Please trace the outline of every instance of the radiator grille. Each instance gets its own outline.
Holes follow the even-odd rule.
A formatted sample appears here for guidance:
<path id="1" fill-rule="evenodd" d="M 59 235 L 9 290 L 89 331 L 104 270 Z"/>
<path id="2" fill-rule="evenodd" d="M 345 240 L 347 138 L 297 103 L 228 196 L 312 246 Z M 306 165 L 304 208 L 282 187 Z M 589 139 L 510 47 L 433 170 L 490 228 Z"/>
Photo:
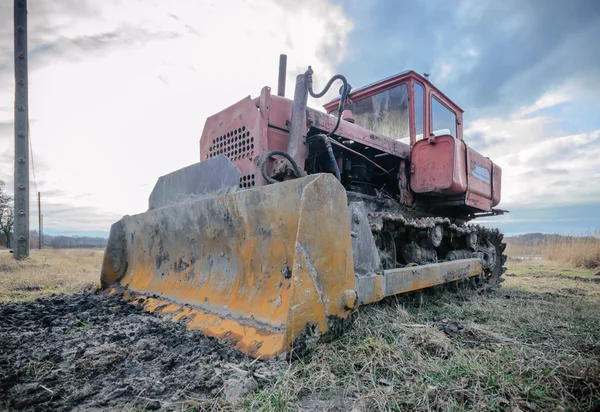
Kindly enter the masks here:
<path id="1" fill-rule="evenodd" d="M 255 175 L 253 174 L 247 174 L 249 175 L 244 175 L 240 177 L 240 182 L 239 187 L 242 188 L 247 188 L 254 187 L 255 185 Z"/>
<path id="2" fill-rule="evenodd" d="M 247 131 L 245 126 L 235 129 L 215 138 L 209 148 L 209 153 L 205 156 L 208 158 L 222 154 L 228 157 L 232 162 L 252 156 L 254 152 L 254 137 L 250 135 L 250 131 Z"/>

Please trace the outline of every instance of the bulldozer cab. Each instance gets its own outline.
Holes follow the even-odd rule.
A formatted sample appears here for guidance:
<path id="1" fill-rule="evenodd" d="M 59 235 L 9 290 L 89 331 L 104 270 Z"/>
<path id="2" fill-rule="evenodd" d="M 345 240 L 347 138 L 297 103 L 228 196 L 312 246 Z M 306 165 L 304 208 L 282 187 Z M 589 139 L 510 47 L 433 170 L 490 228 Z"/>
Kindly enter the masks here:
<path id="1" fill-rule="evenodd" d="M 406 71 L 355 90 L 350 94 L 343 111 L 348 111 L 345 117 L 352 116 L 356 124 L 396 140 L 413 146 L 416 142 L 432 135 L 436 136 L 449 135 L 462 141 L 462 118 L 463 110 L 436 88 L 424 77 L 413 71 Z M 324 105 L 328 113 L 335 115 L 339 104 L 339 97 Z"/>

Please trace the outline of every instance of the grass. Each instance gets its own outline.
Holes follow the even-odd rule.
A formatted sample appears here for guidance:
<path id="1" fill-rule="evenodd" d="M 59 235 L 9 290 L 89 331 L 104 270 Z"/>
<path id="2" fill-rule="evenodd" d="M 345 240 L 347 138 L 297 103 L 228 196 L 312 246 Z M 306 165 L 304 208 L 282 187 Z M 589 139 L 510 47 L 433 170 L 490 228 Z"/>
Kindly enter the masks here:
<path id="1" fill-rule="evenodd" d="M 246 410 L 267 411 L 314 410 L 520 411 L 585 411 L 600 406 L 600 284 L 598 270 L 575 268 L 572 263 L 540 261 L 509 261 L 506 280 L 498 291 L 483 296 L 469 291 L 449 292 L 426 292 L 388 299 L 381 303 L 360 308 L 354 312 L 354 327 L 334 342 L 320 344 L 310 357 L 289 363 L 287 370 L 269 382 L 262 380 L 260 389 L 235 405 L 229 405 L 218 397 L 180 405 L 182 410 Z M 27 300 L 57 292 L 73 293 L 97 286 L 103 251 L 95 250 L 32 250 L 31 258 L 23 262 L 14 262 L 11 254 L 0 254 L 0 300 Z M 29 368 L 31 375 L 40 374 L 48 365 L 32 363 Z M 80 328 L 94 327 L 81 322 Z"/>
<path id="2" fill-rule="evenodd" d="M 247 398 L 238 408 L 267 411 L 304 410 L 369 410 L 480 411 L 510 410 L 514 411 L 563 410 L 578 411 L 600 406 L 600 283 L 555 277 L 552 269 L 543 271 L 541 262 L 510 263 L 507 279 L 497 293 L 480 296 L 471 292 L 439 293 L 396 298 L 358 310 L 353 328 L 337 341 L 319 346 L 309 359 L 291 363 L 289 369 L 274 383 Z"/>
<path id="3" fill-rule="evenodd" d="M 544 242 L 538 244 L 530 245 L 522 243 L 518 238 L 506 238 L 507 246 L 506 252 L 509 257 L 536 256 L 543 258 L 545 260 L 566 265 L 591 269 L 596 268 L 600 268 L 600 239 L 591 236 L 583 237 L 569 237 L 554 235 L 549 235 Z"/>
<path id="4" fill-rule="evenodd" d="M 32 249 L 29 258 L 23 261 L 15 261 L 11 253 L 0 253 L 0 302 L 5 301 L 31 300 L 55 293 L 74 293 L 99 287 L 100 268 L 103 256 L 103 250 L 97 249 L 46 249 L 40 250 Z"/>

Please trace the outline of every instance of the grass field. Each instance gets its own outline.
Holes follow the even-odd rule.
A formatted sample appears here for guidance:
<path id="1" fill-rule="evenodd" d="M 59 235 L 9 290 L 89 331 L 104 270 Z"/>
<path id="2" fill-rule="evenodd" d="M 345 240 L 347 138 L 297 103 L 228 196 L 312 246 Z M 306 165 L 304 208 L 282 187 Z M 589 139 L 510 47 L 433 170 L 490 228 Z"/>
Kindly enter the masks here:
<path id="1" fill-rule="evenodd" d="M 299 407 L 320 411 L 337 406 L 341 410 L 433 410 L 440 411 L 485 410 L 538 411 L 556 410 L 587 411 L 600 404 L 600 275 L 593 271 L 566 269 L 538 262 L 509 263 L 508 276 L 499 291 L 490 295 L 478 295 L 471 293 L 430 294 L 390 299 L 386 302 L 358 310 L 353 330 L 334 342 L 321 345 L 309 360 L 292 364 L 286 374 L 274 385 L 266 388 L 247 400 L 246 407 L 263 410 L 284 410 Z"/>
<path id="2" fill-rule="evenodd" d="M 537 256 L 548 262 L 553 262 L 573 267 L 592 268 L 600 267 L 600 239 L 591 236 L 583 237 L 571 237 L 555 235 L 548 235 L 545 240 L 536 244 L 525 244 L 518 238 L 507 238 L 507 247 L 506 252 L 509 257 Z"/>
<path id="3" fill-rule="evenodd" d="M 29 300 L 55 293 L 73 293 L 96 289 L 99 285 L 99 274 L 104 251 L 99 249 L 45 249 L 41 250 L 33 249 L 30 254 L 30 258 L 19 262 L 14 260 L 11 253 L 0 253 L 0 301 L 6 301 Z"/>
<path id="4" fill-rule="evenodd" d="M 211 403 L 210 409 L 229 410 L 407 410 L 438 411 L 488 410 L 525 411 L 588 411 L 600 406 L 600 269 L 575 268 L 573 264 L 554 261 L 509 261 L 506 280 L 498 291 L 482 295 L 465 291 L 443 293 L 434 291 L 393 299 L 356 310 L 354 325 L 344 336 L 330 343 L 320 344 L 310 358 L 291 362 L 285 372 L 233 406 L 222 402 Z M 33 250 L 31 258 L 24 262 L 13 262 L 10 254 L 0 254 L 0 301 L 31 299 L 57 292 L 71 293 L 97 288 L 102 250 Z M 189 411 L 199 405 L 190 400 Z"/>

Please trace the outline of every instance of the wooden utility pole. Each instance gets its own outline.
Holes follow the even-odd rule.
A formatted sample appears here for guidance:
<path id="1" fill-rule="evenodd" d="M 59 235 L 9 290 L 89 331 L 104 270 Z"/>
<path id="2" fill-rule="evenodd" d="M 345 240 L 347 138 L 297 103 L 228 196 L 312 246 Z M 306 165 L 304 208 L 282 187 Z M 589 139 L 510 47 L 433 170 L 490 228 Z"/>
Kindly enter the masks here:
<path id="1" fill-rule="evenodd" d="M 28 105 L 28 76 L 27 25 L 27 0 L 14 0 L 14 50 L 15 72 L 15 106 L 14 110 L 15 140 L 14 177 L 14 240 L 13 255 L 15 259 L 20 260 L 28 258 L 30 245 L 29 240 L 29 144 Z"/>
<path id="2" fill-rule="evenodd" d="M 42 193 L 38 192 L 38 249 L 42 250 L 42 234 L 43 230 L 42 225 L 41 204 L 41 194 Z"/>

